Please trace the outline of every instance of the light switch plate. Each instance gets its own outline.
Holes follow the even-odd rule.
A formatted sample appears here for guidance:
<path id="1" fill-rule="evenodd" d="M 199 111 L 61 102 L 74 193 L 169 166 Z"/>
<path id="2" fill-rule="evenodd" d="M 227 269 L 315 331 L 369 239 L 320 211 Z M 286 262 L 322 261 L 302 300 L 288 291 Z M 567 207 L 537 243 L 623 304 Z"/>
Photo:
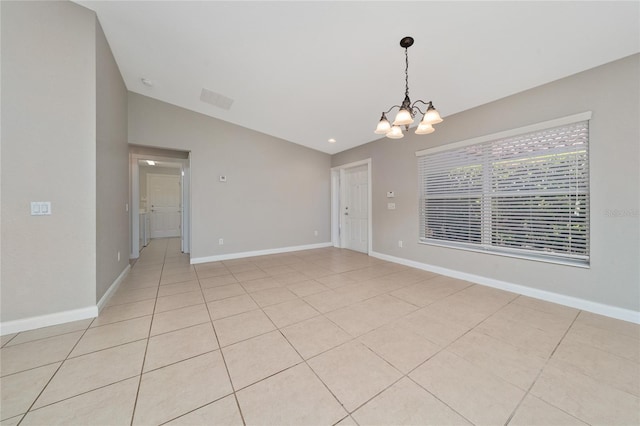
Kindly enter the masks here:
<path id="1" fill-rule="evenodd" d="M 394 191 L 388 191 L 387 194 L 387 198 L 394 198 L 395 196 Z"/>
<path id="2" fill-rule="evenodd" d="M 31 216 L 47 215 L 51 215 L 51 202 L 31 202 Z"/>
<path id="3" fill-rule="evenodd" d="M 388 210 L 395 210 L 396 208 L 396 207 L 395 203 L 388 203 L 387 206 Z"/>

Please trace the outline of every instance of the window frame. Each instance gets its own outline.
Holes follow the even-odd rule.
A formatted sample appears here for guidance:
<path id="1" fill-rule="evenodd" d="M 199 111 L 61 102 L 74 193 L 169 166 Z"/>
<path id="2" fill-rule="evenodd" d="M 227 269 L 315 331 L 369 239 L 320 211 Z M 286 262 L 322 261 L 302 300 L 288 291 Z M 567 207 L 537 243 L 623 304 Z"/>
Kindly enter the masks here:
<path id="1" fill-rule="evenodd" d="M 421 203 L 425 190 L 423 182 L 418 181 L 418 197 L 419 209 L 418 213 L 419 225 L 418 243 L 420 244 L 464 250 L 489 254 L 573 266 L 585 268 L 590 268 L 590 249 L 591 225 L 590 214 L 592 210 L 589 205 L 586 221 L 587 227 L 586 236 L 586 258 L 574 258 L 570 255 L 550 254 L 534 250 L 530 251 L 522 248 L 511 248 L 482 244 L 454 241 L 429 239 L 425 236 L 425 222 L 421 211 L 423 207 Z M 592 115 L 591 111 L 572 115 L 478 137 L 418 151 L 415 154 L 417 158 L 418 176 L 421 177 L 420 166 L 421 157 L 442 152 L 455 150 L 494 141 L 498 142 L 502 140 L 586 121 L 589 128 Z M 492 223 L 487 209 L 481 209 L 481 215 L 480 234 L 483 241 L 486 233 L 491 231 Z M 590 200 L 590 174 L 589 135 L 587 139 L 587 164 L 586 168 L 587 178 L 586 198 Z M 484 187 L 482 197 L 482 203 L 491 202 L 492 194 L 487 194 Z M 484 181 L 491 178 L 489 173 L 484 173 L 482 177 Z"/>

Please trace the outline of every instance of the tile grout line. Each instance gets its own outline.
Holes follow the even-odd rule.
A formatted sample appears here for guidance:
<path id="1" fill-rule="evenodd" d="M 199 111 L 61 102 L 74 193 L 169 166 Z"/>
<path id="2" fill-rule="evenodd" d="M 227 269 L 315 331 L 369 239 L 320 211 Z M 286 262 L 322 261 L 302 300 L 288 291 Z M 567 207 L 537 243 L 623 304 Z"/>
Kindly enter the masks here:
<path id="1" fill-rule="evenodd" d="M 132 408 L 131 415 L 130 426 L 132 426 L 135 416 L 138 401 L 140 393 L 142 379 L 144 371 L 144 367 L 146 359 L 149 343 L 151 336 L 151 332 L 153 325 L 157 303 L 158 294 L 161 280 L 164 269 L 168 247 L 168 241 L 167 239 L 160 276 L 158 280 L 158 286 L 156 289 L 156 296 L 155 300 L 148 332 L 146 342 L 145 348 L 140 369 L 139 379 L 133 406 Z"/>
<path id="2" fill-rule="evenodd" d="M 247 388 L 272 377 L 283 372 L 301 364 L 304 363 L 309 367 L 314 374 L 331 394 L 336 400 L 340 405 L 344 407 L 338 399 L 322 380 L 318 377 L 315 371 L 308 365 L 307 361 L 297 350 L 289 341 L 284 335 L 281 330 L 271 319 L 264 311 L 264 307 L 260 306 L 255 300 L 250 292 L 245 290 L 245 295 L 250 296 L 253 301 L 257 304 L 257 308 L 246 312 L 255 311 L 259 309 L 266 315 L 275 328 L 275 330 L 271 330 L 267 332 L 236 342 L 226 346 L 225 347 L 231 346 L 251 339 L 257 337 L 265 335 L 277 330 L 285 339 L 290 346 L 296 351 L 300 357 L 302 361 L 288 367 L 282 370 L 272 374 L 233 392 Z M 313 319 L 319 316 L 323 316 L 330 321 L 332 321 L 326 317 L 325 317 L 323 313 L 319 312 L 312 306 L 312 308 L 318 312 L 318 315 L 314 315 Z M 246 281 L 236 281 L 241 285 L 244 282 L 249 282 L 255 280 L 262 279 L 260 278 L 254 278 L 256 279 Z M 227 318 L 231 317 L 241 315 L 242 313 L 220 318 L 221 319 Z M 357 339 L 357 337 L 352 337 L 352 339 L 348 341 L 343 343 L 344 344 L 351 342 Z M 332 349 L 336 349 L 334 347 L 313 356 L 315 357 Z M 268 274 L 268 272 L 264 271 L 261 267 L 256 265 L 256 268 Z M 304 301 L 303 297 L 296 295 L 296 299 L 298 299 Z M 288 324 L 287 326 L 297 324 L 306 320 L 303 320 L 292 324 Z M 287 288 L 287 284 L 279 287 L 274 288 Z M 236 280 L 237 280 L 237 276 L 236 278 L 232 271 L 231 273 Z M 313 278 L 306 276 L 309 280 L 313 280 Z M 343 419 L 350 416 L 348 413 Z M 273 306 L 279 303 L 268 305 Z M 341 327 L 336 324 L 338 328 L 342 329 Z M 327 291 L 334 290 L 332 289 L 328 289 Z M 220 347 L 221 353 L 222 351 L 222 347 Z M 334 274 L 329 275 L 339 274 L 334 272 Z M 355 285 L 359 282 L 354 282 Z M 364 268 L 358 268 L 363 270 Z M 246 272 L 245 270 L 240 272 Z M 377 297 L 376 295 L 371 297 Z M 285 301 L 280 303 L 285 303 Z M 347 413 L 349 411 L 345 410 Z M 298 272 L 300 271 L 295 270 Z M 291 283 L 294 284 L 296 283 Z M 223 300 L 225 299 L 220 299 Z M 351 333 L 346 333 L 349 334 Z"/>
<path id="3" fill-rule="evenodd" d="M 221 357 L 224 365 L 235 402 L 243 424 L 246 426 L 246 422 L 239 403 L 237 396 L 235 387 L 230 374 L 226 359 L 225 358 L 215 326 L 212 318 L 210 309 L 205 297 L 203 288 L 200 282 L 199 276 L 196 268 L 194 268 L 202 296 L 205 303 L 205 308 L 207 309 L 207 313 L 209 317 L 209 321 L 213 330 L 216 340 Z M 222 264 L 224 265 L 226 269 L 226 265 Z M 187 413 L 182 414 L 186 415 Z"/>
<path id="4" fill-rule="evenodd" d="M 545 361 L 545 362 L 538 372 L 536 376 L 522 397 L 505 422 L 504 425 L 508 425 L 522 404 L 525 398 L 528 396 L 542 374 L 558 348 L 575 323 L 581 311 L 578 311 L 570 324 L 565 331 L 562 336 L 558 341 L 554 348 Z M 578 418 L 555 406 L 548 402 L 546 402 L 550 405 L 564 412 L 574 418 Z M 577 419 L 581 421 L 581 419 Z"/>
<path id="5" fill-rule="evenodd" d="M 29 406 L 16 426 L 20 426 L 20 425 L 32 409 L 35 404 L 42 395 L 51 382 L 58 373 L 62 367 L 69 358 L 69 356 L 77 346 L 88 330 L 90 326 L 93 321 L 91 321 L 65 357 L 42 389 L 37 395 L 33 402 Z M 49 363 L 45 365 L 50 365 Z"/>
<path id="6" fill-rule="evenodd" d="M 308 364 L 308 360 L 303 357 L 298 350 L 289 340 L 279 327 L 278 327 L 263 309 L 264 316 L 265 315 L 276 329 L 270 332 L 276 331 L 282 336 L 287 343 L 298 355 L 302 361 L 288 367 L 271 375 L 260 380 L 245 387 L 253 386 L 253 385 L 295 367 L 304 363 L 325 388 L 332 396 L 335 400 L 343 409 L 348 415 L 337 421 L 338 422 L 345 418 L 349 416 L 349 412 L 344 405 L 337 397 L 334 393 L 327 385 L 318 375 L 314 369 Z M 315 318 L 316 316 L 312 317 Z"/>
<path id="7" fill-rule="evenodd" d="M 441 399 L 436 395 L 409 376 L 412 373 L 433 358 L 444 351 L 456 342 L 474 330 L 477 326 L 481 324 L 496 313 L 512 302 L 515 298 L 513 300 L 498 308 L 492 313 L 487 316 L 487 317 L 471 327 L 465 332 L 447 344 L 443 346 L 424 337 L 423 338 L 428 341 L 433 343 L 440 348 L 440 349 L 406 373 L 403 377 L 405 377 L 427 392 L 455 413 L 473 425 L 473 422 L 453 407 Z M 432 304 L 464 291 L 473 286 L 471 285 L 459 290 L 433 302 L 420 309 L 423 309 Z M 492 372 L 486 371 L 489 375 L 496 376 Z M 485 369 L 472 363 L 476 368 Z M 411 315 L 411 312 L 403 317 Z M 400 381 L 402 378 L 397 381 L 394 384 Z M 504 379 L 497 377 L 501 380 Z M 454 352 L 455 357 L 457 356 Z M 383 359 L 381 356 L 377 355 Z"/>
<path id="8" fill-rule="evenodd" d="M 235 386 L 231 380 L 229 372 L 227 367 L 227 373 L 231 382 L 232 386 L 234 390 L 234 394 L 239 411 L 243 421 L 246 425 L 237 397 L 237 391 L 247 388 L 270 378 L 274 376 L 304 363 L 307 366 L 330 393 L 338 403 L 347 412 L 347 416 L 341 418 L 338 422 L 342 420 L 347 417 L 350 417 L 348 410 L 346 410 L 344 406 L 334 394 L 327 386 L 308 363 L 307 361 L 289 341 L 278 326 L 277 326 L 260 305 L 258 305 L 252 295 L 244 289 L 246 293 L 254 302 L 259 308 L 251 310 L 247 312 L 258 310 L 258 309 L 262 311 L 262 312 L 269 320 L 275 328 L 275 330 L 271 330 L 269 331 L 243 340 L 226 346 L 225 347 L 231 346 L 238 343 L 249 340 L 256 337 L 262 336 L 266 334 L 271 333 L 277 330 L 280 334 L 294 351 L 296 352 L 302 361 L 294 364 L 284 369 L 274 373 L 255 382 L 249 384 L 241 389 L 235 390 Z M 218 340 L 219 345 L 221 354 L 224 360 L 223 352 Z M 303 300 L 302 298 L 296 295 L 297 299 Z M 319 312 L 319 316 L 323 316 L 323 314 Z M 226 359 L 225 361 L 225 368 L 226 366 Z M 282 287 L 286 289 L 286 286 Z M 216 339 L 217 337 L 217 331 L 216 333 Z M 207 304 L 207 309 L 209 309 L 208 306 Z M 230 317 L 235 316 L 234 314 Z M 215 325 L 214 328 L 214 333 L 215 331 Z M 259 266 L 258 268 L 262 270 Z M 272 304 L 268 306 L 273 306 Z M 212 324 L 213 326 L 213 319 Z"/>
<path id="9" fill-rule="evenodd" d="M 333 321 L 323 313 L 319 314 L 351 337 L 351 339 L 331 348 L 330 348 L 307 359 L 302 356 L 295 347 L 284 334 L 280 328 L 279 328 L 273 323 L 276 328 L 289 344 L 298 354 L 302 358 L 304 362 L 318 379 L 347 413 L 347 416 L 346 416 L 339 421 L 345 420 L 343 419 L 349 416 L 357 425 L 358 423 L 352 415 L 358 410 L 368 403 L 403 379 L 406 378 L 412 381 L 414 381 L 407 375 L 414 370 L 442 351 L 446 347 L 442 347 L 439 351 L 435 353 L 426 360 L 407 373 L 406 374 L 398 369 L 383 357 L 359 340 L 362 336 L 375 331 L 383 327 L 388 324 L 384 324 L 358 336 L 354 336 L 345 330 L 338 324 Z M 375 356 L 387 364 L 392 368 L 400 373 L 402 375 L 397 379 L 358 406 L 354 410 L 349 411 L 317 373 L 308 363 L 308 361 L 337 348 L 354 342 L 362 345 Z M 468 419 L 443 401 L 442 401 L 426 389 L 424 389 L 421 385 L 415 383 L 444 404 L 467 421 Z M 346 306 L 344 307 L 352 306 L 382 295 L 387 293 L 383 293 Z M 405 317 L 423 308 L 418 307 L 418 308 L 406 314 L 395 319 L 394 321 Z M 299 363 L 268 377 L 263 378 L 259 382 L 301 364 Z M 334 312 L 332 310 L 326 313 Z M 457 292 L 464 290 L 463 288 Z M 246 387 L 256 384 L 254 383 Z"/>

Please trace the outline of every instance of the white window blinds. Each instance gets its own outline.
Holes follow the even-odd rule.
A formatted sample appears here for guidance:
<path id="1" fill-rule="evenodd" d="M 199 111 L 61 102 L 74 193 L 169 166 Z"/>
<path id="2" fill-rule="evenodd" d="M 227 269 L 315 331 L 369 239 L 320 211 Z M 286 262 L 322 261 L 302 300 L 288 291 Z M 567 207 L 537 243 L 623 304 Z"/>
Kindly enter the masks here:
<path id="1" fill-rule="evenodd" d="M 483 250 L 539 258 L 556 258 L 581 263 L 589 263 L 589 200 L 588 121 L 581 121 L 522 134 L 425 154 L 418 157 L 421 193 L 420 242 Z"/>

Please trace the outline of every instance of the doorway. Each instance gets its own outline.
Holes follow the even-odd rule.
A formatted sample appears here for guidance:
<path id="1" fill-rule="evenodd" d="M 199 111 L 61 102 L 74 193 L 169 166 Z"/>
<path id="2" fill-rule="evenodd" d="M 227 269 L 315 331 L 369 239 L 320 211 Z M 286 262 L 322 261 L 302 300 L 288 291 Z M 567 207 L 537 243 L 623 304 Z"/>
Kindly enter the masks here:
<path id="1" fill-rule="evenodd" d="M 184 153 L 187 158 L 176 158 L 153 155 L 138 152 L 130 154 L 131 207 L 131 251 L 130 258 L 135 259 L 152 238 L 181 237 L 181 252 L 190 254 L 190 162 L 189 153 Z"/>
<path id="2" fill-rule="evenodd" d="M 332 169 L 332 239 L 334 246 L 348 249 L 369 254 L 372 250 L 371 177 L 371 159 L 365 160 L 340 166 Z"/>

